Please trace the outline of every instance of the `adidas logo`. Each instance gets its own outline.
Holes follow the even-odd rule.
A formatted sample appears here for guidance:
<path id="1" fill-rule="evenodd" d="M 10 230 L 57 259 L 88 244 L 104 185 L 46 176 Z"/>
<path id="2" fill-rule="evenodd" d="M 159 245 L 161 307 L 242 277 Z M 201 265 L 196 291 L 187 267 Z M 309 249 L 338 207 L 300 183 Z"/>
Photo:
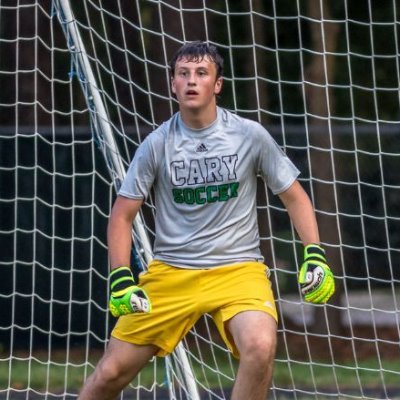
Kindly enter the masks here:
<path id="1" fill-rule="evenodd" d="M 206 144 L 202 143 L 198 145 L 195 151 L 198 152 L 207 152 L 208 150 L 208 148 L 204 145 Z"/>
<path id="2" fill-rule="evenodd" d="M 264 306 L 271 308 L 273 308 L 273 307 L 269 301 L 265 301 Z"/>

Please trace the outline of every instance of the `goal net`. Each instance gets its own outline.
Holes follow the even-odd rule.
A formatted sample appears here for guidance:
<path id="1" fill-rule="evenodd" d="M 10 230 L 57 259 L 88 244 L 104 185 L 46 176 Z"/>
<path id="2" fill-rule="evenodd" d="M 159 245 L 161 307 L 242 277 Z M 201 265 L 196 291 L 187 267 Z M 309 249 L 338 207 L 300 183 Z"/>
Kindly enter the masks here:
<path id="1" fill-rule="evenodd" d="M 146 135 L 178 110 L 169 86 L 168 61 L 175 50 L 186 41 L 206 40 L 218 47 L 225 60 L 224 87 L 218 105 L 263 124 L 302 172 L 299 180 L 310 195 L 316 209 L 321 238 L 336 278 L 337 292 L 328 305 L 307 305 L 301 298 L 297 283 L 297 269 L 302 257 L 302 246 L 280 201 L 259 180 L 258 209 L 262 251 L 271 270 L 279 317 L 278 346 L 270 397 L 277 399 L 375 399 L 400 398 L 400 307 L 399 302 L 400 224 L 400 123 L 399 6 L 397 1 L 244 1 L 148 1 L 0 0 L 0 368 L 0 397 L 6 399 L 73 399 L 101 356 L 115 321 L 107 312 L 109 267 L 105 234 L 110 209 L 133 154 Z M 238 363 L 226 350 L 208 314 L 199 321 L 170 357 L 153 359 L 121 395 L 127 399 L 229 399 Z M 134 273 L 138 274 L 151 257 L 155 207 L 149 197 L 133 229 L 135 248 L 132 255 Z"/>

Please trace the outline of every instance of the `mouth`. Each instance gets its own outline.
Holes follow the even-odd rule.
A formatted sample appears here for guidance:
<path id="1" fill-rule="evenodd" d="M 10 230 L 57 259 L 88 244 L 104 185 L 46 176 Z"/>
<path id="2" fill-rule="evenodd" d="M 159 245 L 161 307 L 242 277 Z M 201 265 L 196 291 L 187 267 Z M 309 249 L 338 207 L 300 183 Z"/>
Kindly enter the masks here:
<path id="1" fill-rule="evenodd" d="M 194 90 L 188 90 L 186 93 L 187 96 L 194 96 L 198 95 L 198 92 Z"/>

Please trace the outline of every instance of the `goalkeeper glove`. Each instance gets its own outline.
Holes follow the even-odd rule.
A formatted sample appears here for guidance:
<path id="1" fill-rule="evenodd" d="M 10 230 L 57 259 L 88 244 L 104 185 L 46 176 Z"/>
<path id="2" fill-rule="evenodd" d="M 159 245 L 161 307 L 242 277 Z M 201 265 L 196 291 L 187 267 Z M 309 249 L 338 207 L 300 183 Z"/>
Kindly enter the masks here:
<path id="1" fill-rule="evenodd" d="M 301 266 L 298 278 L 299 283 L 306 302 L 317 303 L 326 303 L 335 291 L 335 284 L 333 275 L 329 267 L 326 262 L 325 252 L 323 248 L 316 244 L 311 244 L 304 247 L 304 261 Z"/>
<path id="2" fill-rule="evenodd" d="M 129 267 L 125 266 L 121 266 L 111 271 L 110 276 L 110 293 L 111 291 L 109 306 L 111 314 L 115 317 L 132 313 L 147 313 L 151 311 L 151 303 L 145 291 L 136 285 L 133 276 Z"/>

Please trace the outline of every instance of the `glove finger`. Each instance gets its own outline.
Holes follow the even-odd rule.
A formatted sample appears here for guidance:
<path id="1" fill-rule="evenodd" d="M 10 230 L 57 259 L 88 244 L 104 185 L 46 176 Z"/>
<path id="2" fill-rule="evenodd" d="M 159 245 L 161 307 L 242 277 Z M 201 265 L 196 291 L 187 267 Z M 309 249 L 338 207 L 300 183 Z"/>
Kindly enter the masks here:
<path id="1" fill-rule="evenodd" d="M 109 308 L 111 313 L 114 317 L 120 317 L 120 316 L 128 314 L 132 312 L 131 308 L 125 304 L 123 304 L 110 300 L 109 304 Z"/>
<path id="2" fill-rule="evenodd" d="M 304 284 L 309 283 L 312 279 L 312 272 L 310 275 L 310 271 L 308 271 L 307 265 L 305 265 L 300 268 L 300 269 L 298 277 L 298 281 L 300 284 Z"/>
<path id="3" fill-rule="evenodd" d="M 322 303 L 326 303 L 333 294 L 335 290 L 335 285 L 334 280 L 332 276 L 327 276 L 322 285 L 318 288 L 305 296 L 305 301 L 310 302 L 317 304 Z"/>
<path id="4" fill-rule="evenodd" d="M 326 293 L 324 292 L 320 292 L 322 293 L 311 293 L 310 295 L 306 295 L 305 298 L 306 301 L 312 303 L 316 304 L 325 303 L 326 301 Z"/>
<path id="5" fill-rule="evenodd" d="M 116 308 L 112 302 L 111 300 L 109 303 L 109 307 L 110 313 L 111 313 L 113 317 L 118 317 L 120 316 L 118 311 L 117 306 Z"/>
<path id="6" fill-rule="evenodd" d="M 139 291 L 131 294 L 130 303 L 132 307 L 132 311 L 135 312 L 141 312 L 146 313 L 150 312 L 151 307 L 150 302 L 146 294 L 142 291 Z"/>
<path id="7" fill-rule="evenodd" d="M 134 312 L 143 312 L 147 313 L 151 311 L 151 302 L 145 290 L 138 287 L 133 291 L 130 301 Z"/>

